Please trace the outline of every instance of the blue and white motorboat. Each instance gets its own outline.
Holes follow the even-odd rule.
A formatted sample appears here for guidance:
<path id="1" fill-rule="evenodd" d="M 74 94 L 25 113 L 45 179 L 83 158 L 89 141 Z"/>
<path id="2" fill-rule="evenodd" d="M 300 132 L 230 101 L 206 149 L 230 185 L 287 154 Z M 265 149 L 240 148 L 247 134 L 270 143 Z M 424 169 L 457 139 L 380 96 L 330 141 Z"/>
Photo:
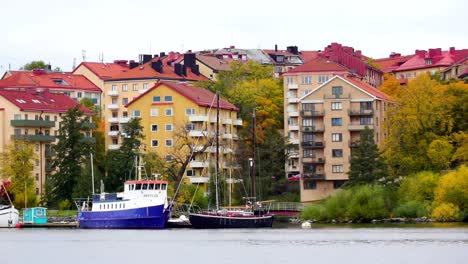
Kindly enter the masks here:
<path id="1" fill-rule="evenodd" d="M 161 229 L 166 228 L 168 220 L 171 214 L 171 207 L 168 201 L 167 194 L 167 190 L 168 182 L 160 180 L 136 180 L 132 181 L 128 181 L 124 183 L 124 191 L 121 193 L 105 193 L 94 195 L 90 209 L 87 203 L 82 203 L 78 212 L 77 220 L 79 228 L 110 229 Z"/>

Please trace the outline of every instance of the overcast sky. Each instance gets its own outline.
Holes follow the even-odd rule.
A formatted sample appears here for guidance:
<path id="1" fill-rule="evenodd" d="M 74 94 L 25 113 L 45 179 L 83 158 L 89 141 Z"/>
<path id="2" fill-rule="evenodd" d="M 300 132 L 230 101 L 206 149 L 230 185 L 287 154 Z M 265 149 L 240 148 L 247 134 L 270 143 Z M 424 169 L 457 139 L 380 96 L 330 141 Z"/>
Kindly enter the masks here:
<path id="1" fill-rule="evenodd" d="M 376 58 L 388 56 L 392 51 L 410 54 L 416 49 L 441 48 L 445 50 L 454 45 L 457 49 L 468 48 L 468 0 L 425 0 L 421 1 L 401 0 L 330 0 L 326 1 L 302 0 L 271 0 L 267 1 L 249 0 L 226 1 L 220 0 L 93 0 L 16 0 L 1 2 L 0 22 L 2 26 L 0 41 L 0 73 L 10 68 L 14 70 L 33 60 L 41 60 L 67 71 L 72 70 L 74 57 L 79 64 L 85 49 L 87 61 L 98 61 L 100 52 L 104 54 L 104 60 L 109 62 L 115 59 L 138 59 L 138 54 L 207 49 L 227 47 L 231 45 L 241 48 L 259 48 L 272 49 L 276 43 L 282 49 L 290 45 L 297 45 L 300 50 L 321 50 L 333 41 L 362 50 L 365 55 Z"/>

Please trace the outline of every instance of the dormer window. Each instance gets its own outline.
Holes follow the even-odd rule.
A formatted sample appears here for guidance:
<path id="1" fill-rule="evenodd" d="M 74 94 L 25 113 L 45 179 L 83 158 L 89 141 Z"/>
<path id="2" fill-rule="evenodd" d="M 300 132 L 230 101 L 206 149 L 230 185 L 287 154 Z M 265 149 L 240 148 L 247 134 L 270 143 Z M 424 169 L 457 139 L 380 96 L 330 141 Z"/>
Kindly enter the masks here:
<path id="1" fill-rule="evenodd" d="M 36 99 L 32 99 L 33 102 L 37 104 L 38 104 L 42 103 L 40 101 Z"/>
<path id="2" fill-rule="evenodd" d="M 284 62 L 284 56 L 282 55 L 277 55 L 276 57 L 276 61 L 279 62 Z"/>
<path id="3" fill-rule="evenodd" d="M 26 101 L 21 99 L 16 99 L 17 102 L 22 104 L 26 103 Z"/>
<path id="4" fill-rule="evenodd" d="M 425 60 L 425 64 L 428 65 L 432 65 L 432 58 L 426 58 Z"/>
<path id="5" fill-rule="evenodd" d="M 69 85 L 65 80 L 61 79 L 52 79 L 53 82 L 58 85 Z"/>

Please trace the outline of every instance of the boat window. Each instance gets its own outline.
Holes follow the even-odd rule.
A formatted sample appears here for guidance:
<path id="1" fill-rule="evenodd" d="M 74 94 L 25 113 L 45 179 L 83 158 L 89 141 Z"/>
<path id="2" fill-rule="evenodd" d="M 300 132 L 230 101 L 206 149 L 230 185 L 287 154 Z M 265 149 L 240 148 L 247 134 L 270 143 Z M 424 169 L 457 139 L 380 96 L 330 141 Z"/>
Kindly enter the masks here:
<path id="1" fill-rule="evenodd" d="M 150 183 L 149 186 L 150 187 L 147 189 L 152 190 L 154 189 L 154 183 Z"/>
<path id="2" fill-rule="evenodd" d="M 159 190 L 160 188 L 160 184 L 155 184 L 155 190 Z"/>
<path id="3" fill-rule="evenodd" d="M 132 184 L 133 185 L 129 185 L 129 190 L 134 190 L 134 185 Z"/>
<path id="4" fill-rule="evenodd" d="M 166 190 L 166 184 L 162 184 L 161 186 L 162 188 L 160 189 L 165 190 Z"/>
<path id="5" fill-rule="evenodd" d="M 141 190 L 142 184 L 136 184 L 135 189 L 136 190 Z"/>
<path id="6" fill-rule="evenodd" d="M 146 190 L 148 189 L 148 184 L 143 184 L 142 188 L 143 186 L 143 188 L 141 189 Z"/>
<path id="7" fill-rule="evenodd" d="M 123 208 L 125 209 L 125 204 L 123 204 Z"/>

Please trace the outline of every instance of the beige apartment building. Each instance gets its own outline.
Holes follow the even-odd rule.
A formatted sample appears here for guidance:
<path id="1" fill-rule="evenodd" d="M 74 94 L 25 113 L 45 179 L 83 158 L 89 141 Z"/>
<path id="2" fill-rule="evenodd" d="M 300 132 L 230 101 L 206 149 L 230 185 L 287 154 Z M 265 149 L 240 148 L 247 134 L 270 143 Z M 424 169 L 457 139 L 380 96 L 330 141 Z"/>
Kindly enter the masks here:
<path id="1" fill-rule="evenodd" d="M 320 200 L 332 194 L 344 184 L 348 179 L 347 173 L 350 167 L 350 159 L 352 151 L 360 137 L 360 133 L 366 126 L 373 130 L 376 144 L 381 144 L 386 135 L 383 125 L 385 118 L 385 112 L 391 99 L 384 93 L 364 82 L 348 77 L 336 75 L 305 95 L 298 99 L 297 152 L 291 153 L 289 162 L 287 166 L 290 170 L 294 169 L 300 177 L 301 202 L 310 202 Z"/>
<path id="2" fill-rule="evenodd" d="M 6 151 L 6 147 L 10 144 L 18 140 L 27 141 L 34 145 L 34 167 L 32 173 L 35 179 L 35 191 L 38 196 L 42 196 L 45 190 L 44 185 L 47 177 L 54 171 L 50 163 L 51 159 L 54 154 L 52 150 L 52 145 L 56 143 L 56 139 L 63 114 L 78 104 L 77 102 L 66 95 L 52 93 L 47 89 L 29 89 L 22 91 L 0 89 L 0 152 Z M 92 114 L 89 110 L 83 107 L 82 110 L 87 114 Z M 91 137 L 90 132 L 86 136 Z"/>

